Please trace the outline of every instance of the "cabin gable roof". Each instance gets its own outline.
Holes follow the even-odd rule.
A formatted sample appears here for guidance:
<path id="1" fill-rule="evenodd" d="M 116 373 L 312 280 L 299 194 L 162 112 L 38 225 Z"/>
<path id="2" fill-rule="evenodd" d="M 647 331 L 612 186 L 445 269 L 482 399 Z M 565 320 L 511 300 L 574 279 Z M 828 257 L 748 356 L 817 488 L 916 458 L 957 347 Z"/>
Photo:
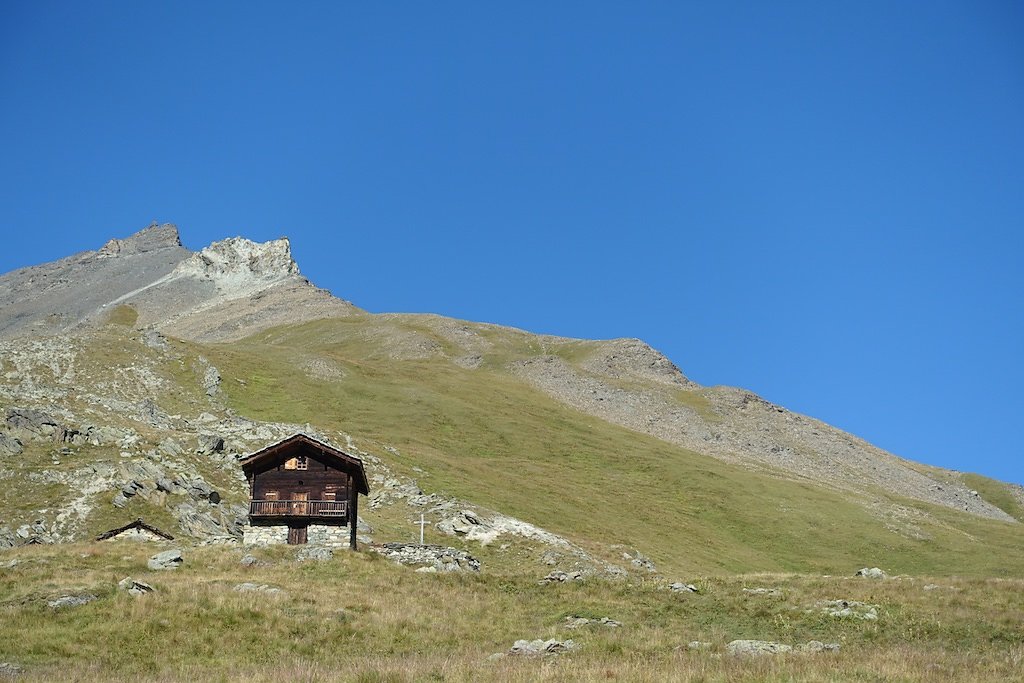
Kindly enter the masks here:
<path id="1" fill-rule="evenodd" d="M 146 531 L 158 537 L 168 540 L 174 540 L 173 536 L 155 527 L 144 522 L 140 517 L 135 520 L 121 527 L 110 530 L 101 534 L 97 538 L 98 541 L 113 538 L 126 531 L 133 529 L 138 529 Z"/>
<path id="2" fill-rule="evenodd" d="M 354 478 L 357 492 L 369 495 L 368 483 L 361 459 L 304 434 L 299 433 L 273 444 L 240 459 L 240 463 L 246 475 L 262 472 L 273 468 L 293 457 L 304 455 L 329 466 L 347 473 Z"/>

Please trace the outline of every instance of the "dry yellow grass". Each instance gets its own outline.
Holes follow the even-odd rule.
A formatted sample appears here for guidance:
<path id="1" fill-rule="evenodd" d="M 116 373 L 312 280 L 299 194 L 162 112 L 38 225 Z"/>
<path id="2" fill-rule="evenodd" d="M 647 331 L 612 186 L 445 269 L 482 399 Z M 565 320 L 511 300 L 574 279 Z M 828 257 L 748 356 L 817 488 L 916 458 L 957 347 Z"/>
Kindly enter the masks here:
<path id="1" fill-rule="evenodd" d="M 447 575 L 419 574 L 369 553 L 341 552 L 325 563 L 299 563 L 290 547 L 258 551 L 263 566 L 241 567 L 241 548 L 185 548 L 186 565 L 172 572 L 149 572 L 144 560 L 160 548 L 127 542 L 27 548 L 4 552 L 2 562 L 18 561 L 0 575 L 0 659 L 26 668 L 23 680 L 268 681 L 669 681 L 1002 681 L 1019 679 L 1024 655 L 1024 580 L 936 579 L 937 588 L 925 590 L 926 577 L 904 577 L 882 581 L 788 574 L 701 577 L 702 594 L 675 594 L 654 583 L 589 581 L 577 584 L 539 586 L 535 576 L 513 574 Z M 732 639 L 761 639 L 796 644 L 813 639 L 841 644 L 840 653 L 735 659 L 724 652 Z M 553 659 L 488 658 L 492 653 L 506 651 L 517 638 L 570 638 L 581 644 L 579 650 Z M 828 599 L 858 600 L 880 606 L 877 622 L 825 616 L 815 603 Z M 565 629 L 566 615 L 609 616 L 622 622 L 622 628 Z M 158 592 L 137 598 L 116 590 L 117 580 L 129 575 L 153 584 Z M 75 592 L 90 592 L 99 599 L 84 606 L 53 611 L 46 602 Z M 233 586 L 244 581 L 279 587 L 284 594 L 238 593 Z M 743 587 L 773 587 L 782 593 L 772 596 L 744 594 Z M 693 639 L 712 643 L 706 652 L 686 648 Z"/>

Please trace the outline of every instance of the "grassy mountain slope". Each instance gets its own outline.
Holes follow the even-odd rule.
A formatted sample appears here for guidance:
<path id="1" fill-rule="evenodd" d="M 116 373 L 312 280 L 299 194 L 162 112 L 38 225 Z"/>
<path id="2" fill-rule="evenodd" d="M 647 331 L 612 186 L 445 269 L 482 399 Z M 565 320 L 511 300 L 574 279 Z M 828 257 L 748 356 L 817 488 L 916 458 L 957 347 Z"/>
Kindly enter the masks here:
<path id="1" fill-rule="evenodd" d="M 898 500 L 879 491 L 873 499 L 794 480 L 781 473 L 753 472 L 581 414 L 548 397 L 505 371 L 509 361 L 535 353 L 529 337 L 492 328 L 494 348 L 473 370 L 434 357 L 402 359 L 389 344 L 405 335 L 422 336 L 442 348 L 447 342 L 410 320 L 364 315 L 272 329 L 237 343 L 196 347 L 221 370 L 230 406 L 255 419 L 313 423 L 324 430 L 338 429 L 395 446 L 401 454 L 390 465 L 408 474 L 414 465 L 428 472 L 421 485 L 511 514 L 577 540 L 593 550 L 615 544 L 638 548 L 666 571 L 691 572 L 782 571 L 844 572 L 862 565 L 878 565 L 902 572 L 1019 575 L 1024 565 L 1024 537 L 1019 524 L 982 519 L 918 501 Z M 334 369 L 327 380 L 305 370 L 313 359 Z M 569 358 L 586 356 L 579 342 L 560 349 Z"/>

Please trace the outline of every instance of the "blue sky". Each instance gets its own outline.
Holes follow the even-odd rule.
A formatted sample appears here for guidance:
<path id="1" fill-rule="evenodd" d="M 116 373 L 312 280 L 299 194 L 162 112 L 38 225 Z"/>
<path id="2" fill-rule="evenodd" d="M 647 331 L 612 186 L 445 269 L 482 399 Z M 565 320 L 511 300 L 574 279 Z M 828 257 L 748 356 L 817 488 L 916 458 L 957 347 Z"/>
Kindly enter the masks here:
<path id="1" fill-rule="evenodd" d="M 129 234 L 155 220 L 176 223 L 191 249 L 237 233 L 259 241 L 288 234 L 302 271 L 314 282 L 370 311 L 425 311 L 575 337 L 641 337 L 667 354 L 698 383 L 740 385 L 786 407 L 826 420 L 905 457 L 1024 483 L 1019 428 L 1024 407 L 1024 266 L 1024 6 L 1017 2 L 559 3 L 60 3 L 8 1 L 0 4 L 0 271 L 47 261 Z"/>

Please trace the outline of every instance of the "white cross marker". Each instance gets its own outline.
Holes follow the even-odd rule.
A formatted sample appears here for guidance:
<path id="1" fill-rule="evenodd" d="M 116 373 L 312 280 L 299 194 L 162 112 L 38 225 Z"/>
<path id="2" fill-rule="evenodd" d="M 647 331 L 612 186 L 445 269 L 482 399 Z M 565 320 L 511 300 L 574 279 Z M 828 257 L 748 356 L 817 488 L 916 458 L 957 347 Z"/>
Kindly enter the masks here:
<path id="1" fill-rule="evenodd" d="M 420 545 L 424 545 L 424 527 L 428 524 L 425 520 L 423 515 L 421 512 L 421 518 L 419 522 L 414 522 L 414 524 L 418 524 L 420 527 Z"/>

